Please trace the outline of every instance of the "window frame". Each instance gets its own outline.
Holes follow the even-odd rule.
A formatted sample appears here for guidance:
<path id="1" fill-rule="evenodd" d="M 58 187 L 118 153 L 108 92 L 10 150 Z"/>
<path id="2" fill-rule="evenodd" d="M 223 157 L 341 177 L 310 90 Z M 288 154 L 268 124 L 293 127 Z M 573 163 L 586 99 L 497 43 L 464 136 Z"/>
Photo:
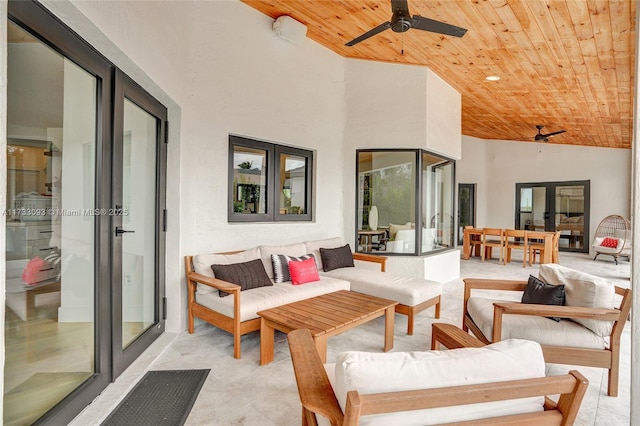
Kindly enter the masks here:
<path id="1" fill-rule="evenodd" d="M 228 222 L 250 223 L 261 222 L 283 222 L 312 221 L 313 215 L 313 170 L 314 152 L 310 150 L 283 145 L 238 135 L 229 134 L 227 203 Z M 236 146 L 265 151 L 266 157 L 266 180 L 265 197 L 266 209 L 265 213 L 248 214 L 244 213 L 235 213 L 234 208 L 234 159 Z M 281 214 L 279 210 L 280 190 L 279 186 L 280 166 L 280 158 L 283 154 L 296 156 L 305 158 L 305 214 Z"/>
<path id="2" fill-rule="evenodd" d="M 415 223 L 422 223 L 423 219 L 422 207 L 424 202 L 422 174 L 424 166 L 423 155 L 427 154 L 443 160 L 438 166 L 452 165 L 452 176 L 450 188 L 452 201 L 452 212 L 455 207 L 456 160 L 436 152 L 419 148 L 372 148 L 368 149 L 364 148 L 356 150 L 355 167 L 355 225 L 354 236 L 356 243 L 356 247 L 355 252 L 375 255 L 394 256 L 427 256 L 438 253 L 455 249 L 455 240 L 452 240 L 452 245 L 449 247 L 442 247 L 427 251 L 422 251 L 422 226 L 415 226 L 415 245 L 412 252 L 399 252 L 381 251 L 381 252 L 361 250 L 358 243 L 359 239 L 359 188 L 360 164 L 360 155 L 363 153 L 379 153 L 402 152 L 412 153 L 415 159 L 414 165 L 416 168 L 414 172 L 414 197 L 415 201 L 414 210 Z M 455 231 L 453 235 L 455 238 Z"/>

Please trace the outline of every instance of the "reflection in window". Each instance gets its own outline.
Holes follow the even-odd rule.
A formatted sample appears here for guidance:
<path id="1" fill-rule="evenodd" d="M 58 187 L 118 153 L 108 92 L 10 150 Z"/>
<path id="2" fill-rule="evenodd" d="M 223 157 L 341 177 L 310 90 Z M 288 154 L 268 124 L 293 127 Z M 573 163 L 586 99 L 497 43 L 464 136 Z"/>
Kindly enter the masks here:
<path id="1" fill-rule="evenodd" d="M 453 200 L 454 164 L 451 160 L 420 150 L 359 150 L 357 153 L 358 161 L 357 225 L 358 251 L 413 254 L 428 252 L 454 246 Z M 416 179 L 416 170 L 422 170 L 421 179 Z"/>
<path id="2" fill-rule="evenodd" d="M 311 214 L 312 198 L 312 175 L 313 153 L 314 152 L 231 135 L 230 140 L 230 163 L 229 209 L 228 218 L 231 222 L 243 221 L 248 222 L 283 221 L 309 221 L 313 218 Z"/>
<path id="3" fill-rule="evenodd" d="M 267 151 L 240 146 L 236 146 L 233 154 L 234 172 L 233 186 L 234 194 L 233 213 L 250 214 L 266 214 L 266 202 L 265 197 L 267 180 L 266 176 L 267 172 Z"/>

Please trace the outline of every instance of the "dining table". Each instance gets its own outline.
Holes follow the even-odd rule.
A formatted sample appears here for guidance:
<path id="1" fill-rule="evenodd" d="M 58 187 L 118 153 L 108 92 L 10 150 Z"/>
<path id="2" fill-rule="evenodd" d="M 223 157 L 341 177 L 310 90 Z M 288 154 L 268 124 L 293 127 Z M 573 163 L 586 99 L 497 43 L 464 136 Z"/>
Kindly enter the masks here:
<path id="1" fill-rule="evenodd" d="M 475 242 L 482 240 L 483 228 L 465 228 L 463 232 L 463 259 L 468 260 L 471 256 L 472 245 L 475 249 L 474 256 L 480 256 L 482 248 L 480 244 L 471 244 Z M 527 240 L 539 240 L 543 242 L 544 248 L 541 253 L 540 263 L 552 263 L 553 255 L 553 242 L 554 232 L 538 231 L 527 231 Z M 490 256 L 485 257 L 490 258 Z"/>

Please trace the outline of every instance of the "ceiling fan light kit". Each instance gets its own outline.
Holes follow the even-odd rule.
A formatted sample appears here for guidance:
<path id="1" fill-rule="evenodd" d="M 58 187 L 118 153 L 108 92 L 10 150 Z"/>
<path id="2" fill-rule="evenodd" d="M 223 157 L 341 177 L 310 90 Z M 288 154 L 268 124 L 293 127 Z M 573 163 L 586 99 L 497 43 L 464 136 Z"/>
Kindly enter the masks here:
<path id="1" fill-rule="evenodd" d="M 307 26 L 287 15 L 282 15 L 275 20 L 272 27 L 274 32 L 280 37 L 297 45 L 301 45 L 307 33 Z"/>
<path id="2" fill-rule="evenodd" d="M 411 29 L 414 29 L 442 34 L 457 37 L 462 37 L 467 31 L 466 29 L 417 15 L 411 16 L 409 10 L 407 0 L 391 0 L 392 12 L 391 20 L 387 21 L 345 44 L 347 46 L 352 46 L 390 28 L 395 32 L 399 33 L 403 33 Z"/>

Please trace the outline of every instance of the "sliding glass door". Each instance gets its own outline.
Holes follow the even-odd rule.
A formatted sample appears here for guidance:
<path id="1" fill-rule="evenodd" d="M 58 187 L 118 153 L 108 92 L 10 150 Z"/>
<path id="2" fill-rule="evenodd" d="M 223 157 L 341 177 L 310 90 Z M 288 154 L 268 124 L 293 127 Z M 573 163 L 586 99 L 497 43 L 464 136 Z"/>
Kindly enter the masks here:
<path id="1" fill-rule="evenodd" d="M 87 405 L 145 349 L 164 329 L 164 256 L 166 129 L 166 109 L 36 2 L 10 0 L 8 30 L 6 241 L 6 311 L 5 315 L 3 425 L 42 424 L 65 424 Z"/>
<path id="2" fill-rule="evenodd" d="M 556 232 L 560 232 L 559 249 L 565 251 L 588 252 L 588 247 L 590 199 L 590 181 L 569 181 L 565 182 L 523 183 L 516 184 L 516 229 Z"/>

